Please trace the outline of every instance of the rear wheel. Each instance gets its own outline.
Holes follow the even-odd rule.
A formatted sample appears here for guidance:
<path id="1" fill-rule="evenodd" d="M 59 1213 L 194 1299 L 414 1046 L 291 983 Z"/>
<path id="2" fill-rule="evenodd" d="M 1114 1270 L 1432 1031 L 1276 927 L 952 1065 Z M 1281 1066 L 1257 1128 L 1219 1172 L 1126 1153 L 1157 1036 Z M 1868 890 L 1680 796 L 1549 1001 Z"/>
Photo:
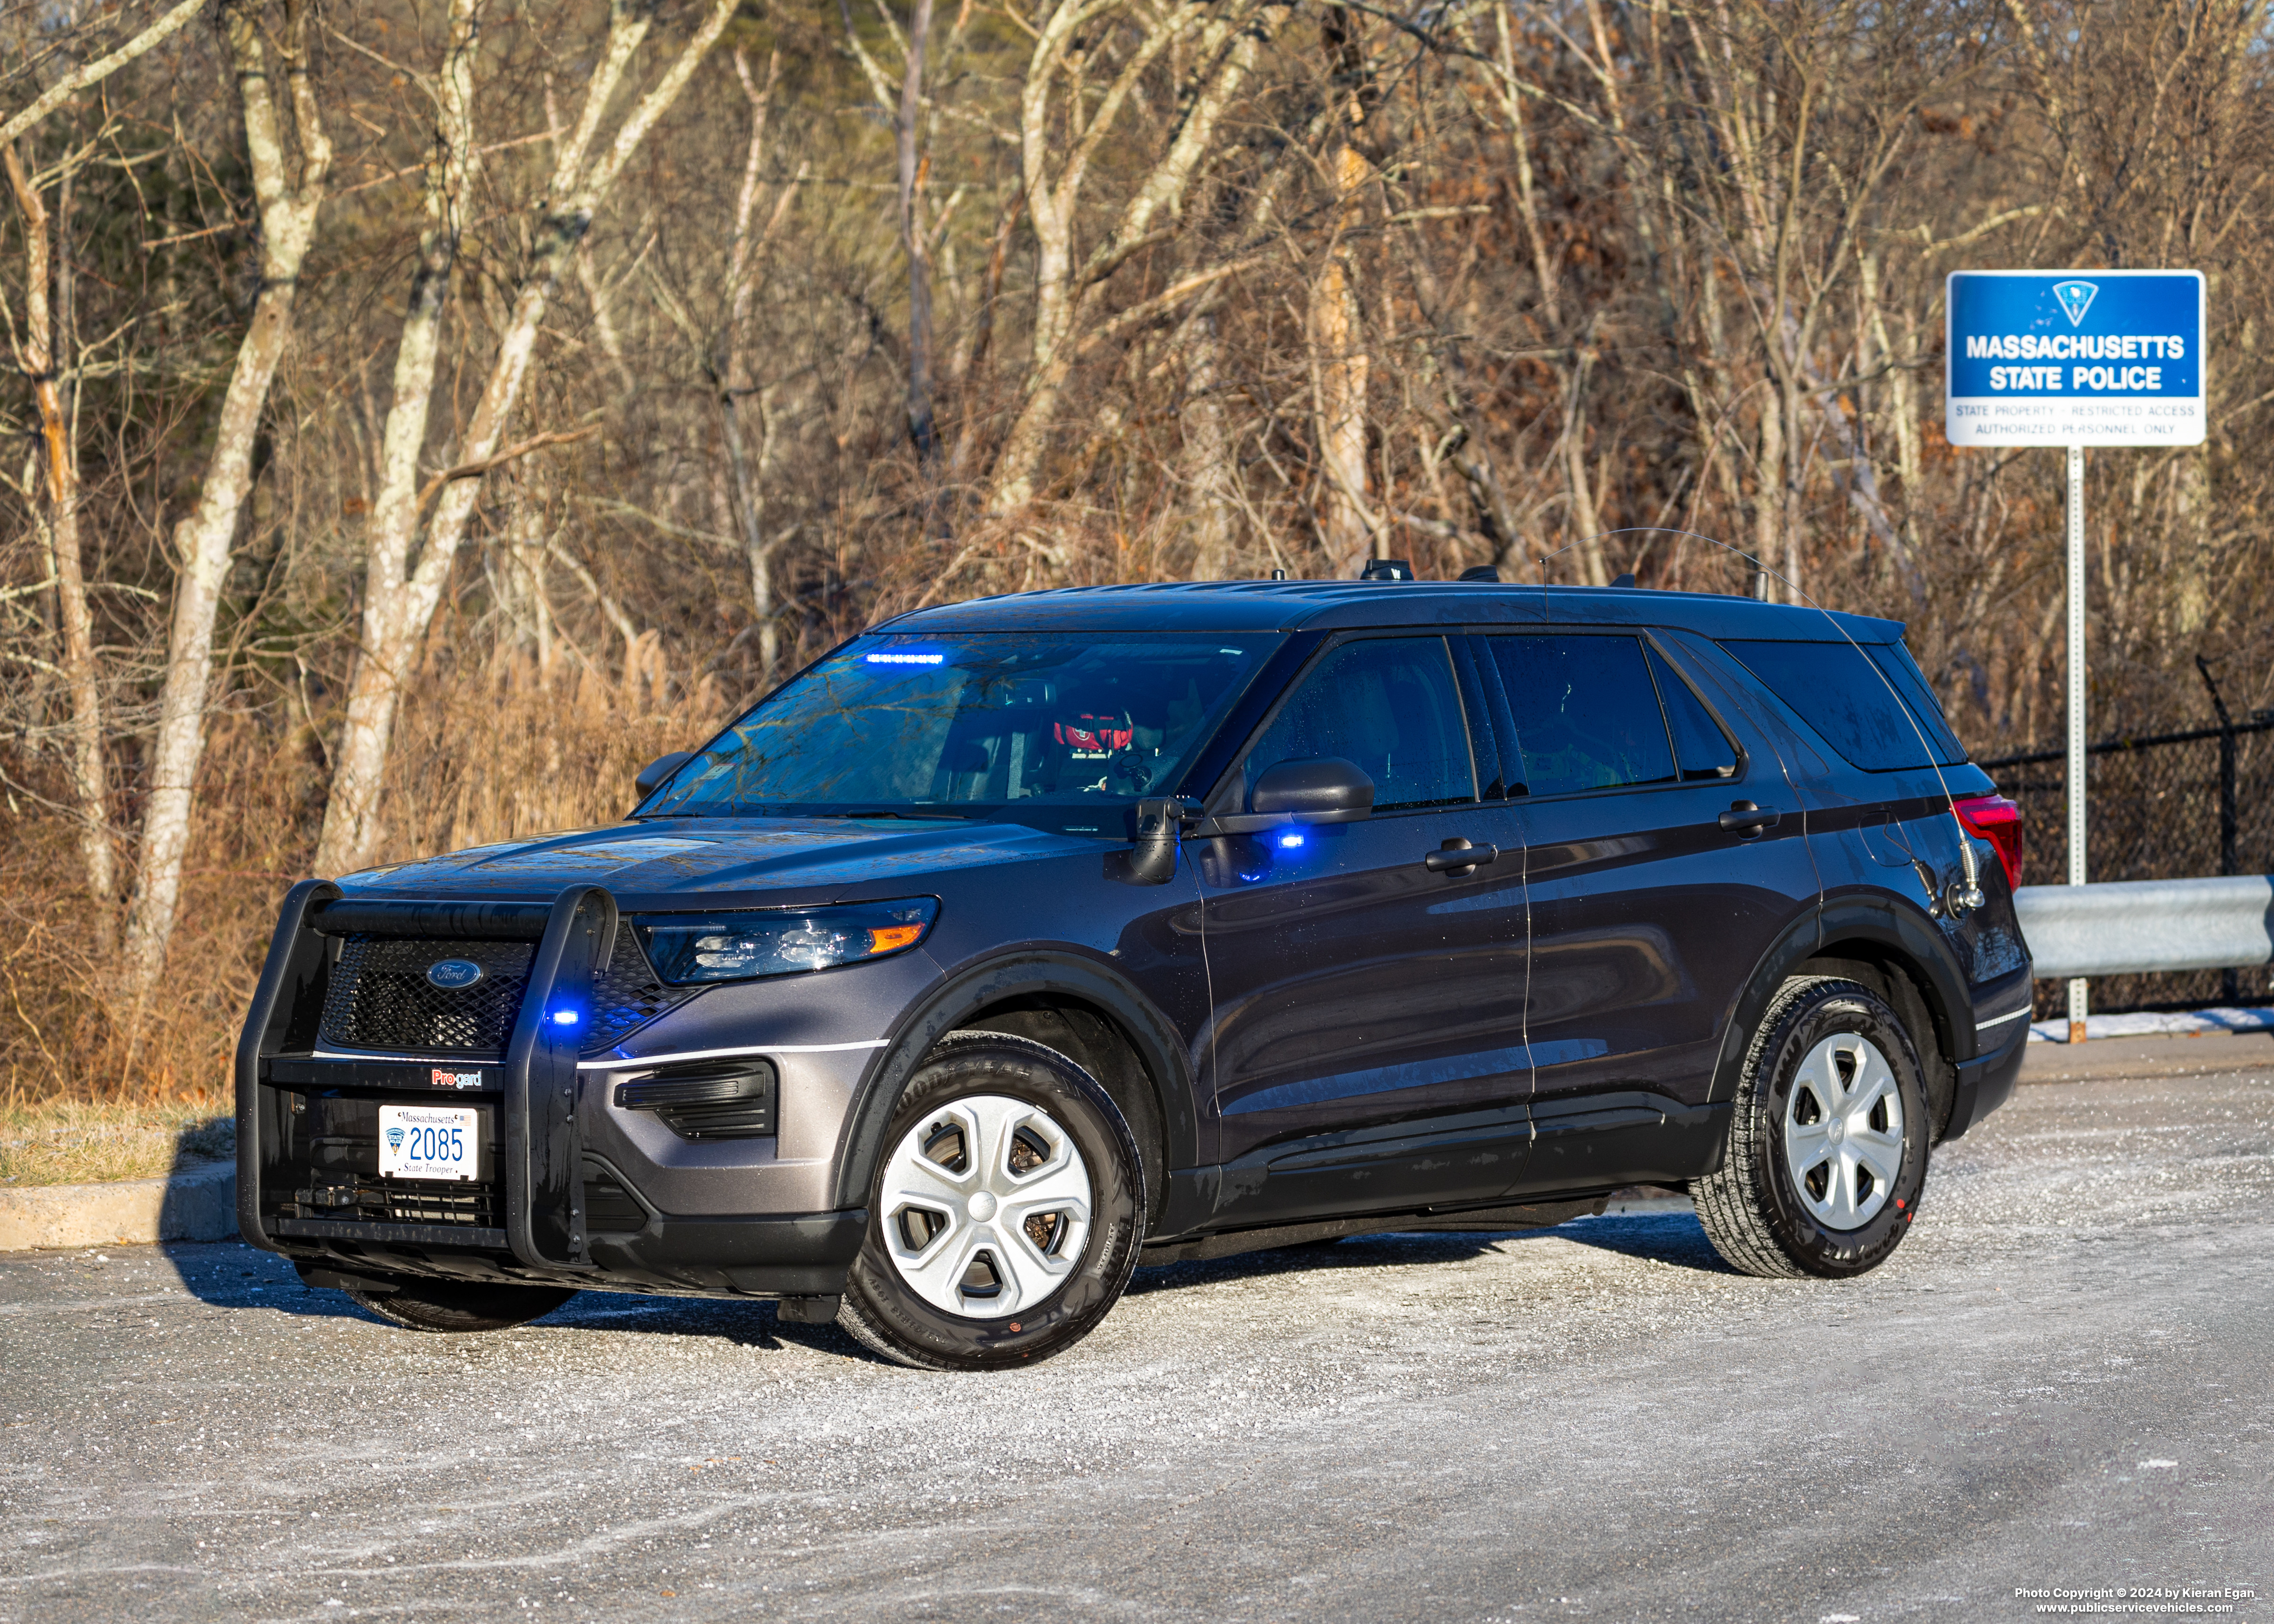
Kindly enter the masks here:
<path id="1" fill-rule="evenodd" d="M 1787 981 L 1772 1002 L 1749 1053 L 1732 1109 L 1728 1143 L 1721 1169 L 1691 1184 L 1701 1225 L 1724 1259 L 1742 1272 L 1764 1276 L 1849 1277 L 1866 1272 L 1891 1256 L 1914 1218 L 1927 1166 L 1929 1124 L 1922 1071 L 1911 1037 L 1894 1009 L 1856 981 L 1802 976 Z"/>
<path id="2" fill-rule="evenodd" d="M 535 1320 L 565 1304 L 576 1291 L 568 1288 L 405 1277 L 396 1289 L 385 1293 L 349 1288 L 347 1295 L 366 1311 L 401 1327 L 432 1333 L 474 1333 L 511 1328 Z"/>
<path id="3" fill-rule="evenodd" d="M 1118 1299 L 1135 1265 L 1146 1197 L 1141 1167 L 1128 1124 L 1106 1092 L 1072 1059 L 1035 1041 L 997 1033 L 950 1034 L 910 1079 L 885 1139 L 885 1154 L 871 1192 L 870 1234 L 849 1274 L 838 1322 L 870 1349 L 900 1364 L 937 1370 L 989 1370 L 1029 1363 L 1062 1350 L 1087 1335 Z"/>

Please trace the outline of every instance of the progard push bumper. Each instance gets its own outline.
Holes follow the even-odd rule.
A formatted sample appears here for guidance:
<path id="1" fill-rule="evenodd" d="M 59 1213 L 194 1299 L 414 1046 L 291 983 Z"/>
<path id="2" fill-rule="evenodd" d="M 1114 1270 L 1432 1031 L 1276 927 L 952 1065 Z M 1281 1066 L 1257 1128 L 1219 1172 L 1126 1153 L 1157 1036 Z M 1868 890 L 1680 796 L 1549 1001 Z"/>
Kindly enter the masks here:
<path id="1" fill-rule="evenodd" d="M 588 1182 L 609 1171 L 588 1154 L 580 1117 L 579 1052 L 598 969 L 608 962 L 618 920 L 614 898 L 600 886 L 570 886 L 549 903 L 373 902 L 344 898 L 336 885 L 311 880 L 289 893 L 237 1051 L 239 1229 L 251 1244 L 292 1256 L 310 1280 L 327 1284 L 411 1274 L 719 1296 L 835 1296 L 867 1233 L 865 1209 L 737 1216 L 679 1216 L 651 1211 L 635 1233 L 593 1232 Z M 350 934 L 430 939 L 481 937 L 532 943 L 523 997 L 502 1058 L 335 1056 L 323 1049 L 319 1026 L 342 939 Z M 375 1167 L 337 1172 L 340 1210 L 305 1206 L 305 1185 L 323 1180 L 307 1167 L 312 1104 L 335 1116 L 375 1115 L 380 1103 L 439 1097 L 421 1085 L 428 1075 L 456 1077 L 448 1101 L 481 1108 L 495 1138 L 478 1218 L 451 1223 L 396 1222 L 344 1206 L 358 1178 L 375 1180 Z"/>

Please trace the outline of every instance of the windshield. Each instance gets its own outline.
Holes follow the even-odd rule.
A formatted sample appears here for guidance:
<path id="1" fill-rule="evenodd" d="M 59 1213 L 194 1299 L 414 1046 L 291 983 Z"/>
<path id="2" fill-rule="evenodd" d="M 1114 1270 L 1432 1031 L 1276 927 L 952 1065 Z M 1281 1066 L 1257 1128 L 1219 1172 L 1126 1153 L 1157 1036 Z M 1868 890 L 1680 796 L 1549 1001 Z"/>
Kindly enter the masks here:
<path id="1" fill-rule="evenodd" d="M 1277 634 L 1224 635 L 999 633 L 939 636 L 870 635 L 855 640 L 769 696 L 687 764 L 640 809 L 638 816 L 787 815 L 937 816 L 1002 816 L 1071 832 L 1124 833 L 1122 809 L 1141 796 L 1171 793 L 1222 716 L 1279 640 Z"/>

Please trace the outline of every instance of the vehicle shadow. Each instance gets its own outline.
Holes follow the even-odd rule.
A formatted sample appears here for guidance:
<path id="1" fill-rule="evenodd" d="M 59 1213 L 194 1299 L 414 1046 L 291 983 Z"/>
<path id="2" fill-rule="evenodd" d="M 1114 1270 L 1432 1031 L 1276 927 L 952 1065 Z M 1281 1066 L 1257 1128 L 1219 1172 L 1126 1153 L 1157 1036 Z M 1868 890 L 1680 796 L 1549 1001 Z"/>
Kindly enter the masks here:
<path id="1" fill-rule="evenodd" d="M 1551 1228 L 1487 1233 L 1384 1232 L 1238 1255 L 1218 1259 L 1141 1266 L 1129 1289 L 1131 1295 L 1212 1283 L 1269 1278 L 1295 1273 L 1439 1264 L 1470 1259 L 1493 1249 L 1505 1252 L 1555 1239 L 1706 1273 L 1735 1273 L 1713 1248 L 1692 1212 L 1670 1211 L 1585 1218 Z"/>
<path id="2" fill-rule="evenodd" d="M 836 1326 L 780 1322 L 773 1301 L 663 1297 L 594 1290 L 580 1292 L 558 1309 L 529 1323 L 534 1327 L 560 1327 L 647 1335 L 715 1337 L 742 1347 L 774 1350 L 792 1346 L 872 1362 L 876 1357 Z M 343 1290 L 306 1286 L 288 1260 L 236 1241 L 215 1243 L 168 1242 L 156 1248 L 170 1263 L 184 1290 L 212 1307 L 275 1313 L 297 1319 L 360 1321 L 417 1337 L 364 1309 Z M 479 1341 L 496 1333 L 472 1333 L 467 1339 Z"/>
<path id="3" fill-rule="evenodd" d="M 1732 1274 L 1688 1210 L 1600 1215 L 1547 1229 L 1484 1233 L 1385 1232 L 1205 1260 L 1139 1266 L 1127 1289 L 1132 1297 L 1208 1284 L 1266 1280 L 1295 1274 L 1447 1264 L 1558 1240 L 1705 1273 Z M 878 1357 L 836 1326 L 782 1321 L 772 1301 L 659 1297 L 588 1289 L 531 1325 L 653 1335 L 714 1337 L 736 1346 L 772 1352 L 792 1348 L 880 1365 Z M 337 1289 L 306 1287 L 286 1260 L 235 1241 L 220 1243 L 167 1243 L 157 1248 L 172 1264 L 185 1290 L 212 1306 L 315 1320 L 329 1319 L 388 1325 Z"/>
<path id="4" fill-rule="evenodd" d="M 237 1239 L 217 1242 L 161 1242 L 155 1249 L 171 1264 L 183 1288 L 201 1302 L 218 1308 L 264 1310 L 304 1318 L 367 1318 L 343 1292 L 312 1291 L 305 1286 L 290 1263 L 275 1254 L 258 1250 Z"/>
<path id="5" fill-rule="evenodd" d="M 584 1292 L 533 1324 L 638 1334 L 716 1337 L 738 1346 L 773 1351 L 793 1347 L 874 1363 L 884 1362 L 836 1325 L 782 1321 L 773 1301 L 659 1297 L 592 1290 Z"/>

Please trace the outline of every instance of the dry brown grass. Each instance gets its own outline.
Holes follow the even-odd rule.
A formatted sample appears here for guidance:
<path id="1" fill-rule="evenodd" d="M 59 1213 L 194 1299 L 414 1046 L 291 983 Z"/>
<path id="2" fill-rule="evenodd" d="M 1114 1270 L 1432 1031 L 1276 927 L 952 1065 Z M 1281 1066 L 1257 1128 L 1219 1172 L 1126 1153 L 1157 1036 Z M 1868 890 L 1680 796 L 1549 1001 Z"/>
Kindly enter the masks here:
<path id="1" fill-rule="evenodd" d="M 199 808 L 162 998 L 139 1012 L 114 1006 L 72 838 L 60 820 L 24 816 L 0 822 L 0 1110 L 34 1110 L 56 1100 L 124 1111 L 155 1108 L 171 1124 L 229 1096 L 230 1059 L 283 892 L 306 873 L 320 822 L 327 765 L 313 731 L 271 712 L 217 717 L 202 771 Z M 390 776 L 383 861 L 620 820 L 633 801 L 633 775 L 659 753 L 702 742 L 725 718 L 727 703 L 712 681 L 682 679 L 662 667 L 650 648 L 623 680 L 571 666 L 543 681 L 529 661 L 430 672 L 403 716 Z M 163 1171 L 147 1146 L 127 1161 Z"/>
<path id="2" fill-rule="evenodd" d="M 179 1168 L 230 1157 L 235 1152 L 235 1123 L 224 1102 L 211 1099 L 162 1101 L 100 1101 L 55 1097 L 0 1107 L 0 1190 L 157 1177 Z"/>

